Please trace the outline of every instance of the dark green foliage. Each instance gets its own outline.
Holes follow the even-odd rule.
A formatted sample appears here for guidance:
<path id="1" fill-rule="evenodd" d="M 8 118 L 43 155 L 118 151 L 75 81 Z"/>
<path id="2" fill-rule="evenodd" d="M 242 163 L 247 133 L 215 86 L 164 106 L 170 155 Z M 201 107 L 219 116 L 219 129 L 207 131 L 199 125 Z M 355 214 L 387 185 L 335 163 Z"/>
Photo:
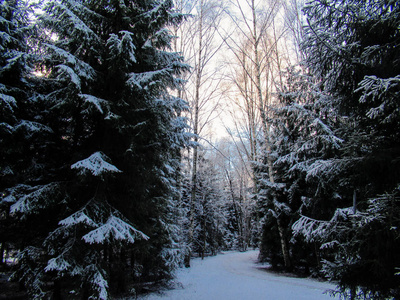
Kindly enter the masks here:
<path id="1" fill-rule="evenodd" d="M 286 81 L 285 85 L 280 87 L 279 98 L 279 103 L 273 111 L 274 115 L 272 122 L 274 145 L 273 147 L 274 185 L 269 180 L 267 163 L 257 165 L 256 170 L 260 174 L 259 183 L 258 204 L 263 224 L 263 233 L 260 245 L 260 258 L 270 262 L 274 268 L 282 268 L 284 264 L 281 246 L 282 236 L 287 243 L 288 251 L 291 257 L 291 266 L 288 268 L 299 273 L 318 272 L 318 245 L 308 245 L 303 243 L 301 239 L 293 238 L 291 227 L 301 214 L 319 215 L 322 209 L 328 216 L 336 207 L 335 190 L 330 184 L 336 180 L 326 169 L 333 165 L 338 155 L 338 150 L 343 142 L 331 128 L 338 122 L 338 118 L 330 103 L 332 98 L 325 93 L 321 92 L 318 85 L 310 75 L 304 74 L 302 68 L 298 67 L 290 69 L 284 74 Z M 279 234 L 278 221 L 279 221 L 283 230 Z M 309 206 L 311 200 L 315 205 Z M 318 208 L 319 203 L 324 206 Z"/>
<path id="2" fill-rule="evenodd" d="M 304 9 L 308 19 L 303 44 L 308 70 L 321 84 L 321 91 L 330 97 L 327 110 L 323 111 L 320 106 L 313 106 L 313 110 L 324 116 L 323 122 L 343 141 L 334 149 L 323 147 L 318 148 L 322 156 L 305 168 L 305 189 L 299 192 L 305 196 L 300 218 L 293 226 L 295 234 L 301 234 L 305 241 L 321 246 L 320 253 L 323 259 L 322 269 L 327 276 L 339 282 L 338 291 L 344 297 L 353 299 L 398 297 L 398 277 L 395 273 L 399 263 L 397 231 L 396 218 L 400 163 L 400 118 L 398 101 L 400 84 L 399 20 L 400 8 L 398 1 L 329 0 L 309 2 Z M 297 101 L 303 103 L 302 98 L 296 96 Z M 317 185 L 316 190 L 311 187 Z"/>
<path id="3" fill-rule="evenodd" d="M 169 278 L 181 250 L 176 243 L 172 215 L 178 195 L 175 180 L 179 162 L 179 151 L 187 142 L 185 120 L 179 116 L 187 107 L 182 100 L 169 95 L 169 91 L 180 87 L 182 81 L 178 78 L 187 68 L 180 55 L 168 51 L 172 37 L 165 26 L 179 23 L 184 17 L 173 10 L 172 1 L 92 1 L 56 0 L 46 2 L 38 19 L 39 34 L 32 37 L 42 56 L 37 68 L 45 74 L 31 87 L 43 95 L 33 106 L 36 111 L 35 117 L 44 123 L 28 124 L 40 133 L 42 148 L 37 149 L 31 138 L 39 135 L 26 132 L 21 141 L 31 142 L 29 156 L 23 157 L 18 149 L 10 149 L 10 153 L 26 165 L 26 157 L 31 157 L 39 171 L 29 171 L 29 178 L 20 169 L 10 175 L 11 180 L 3 185 L 4 197 L 2 203 L 8 203 L 16 227 L 29 228 L 29 236 L 20 246 L 19 267 L 14 276 L 24 284 L 32 296 L 37 298 L 66 296 L 69 292 L 75 297 L 106 299 L 112 294 L 123 293 L 134 288 L 140 288 L 139 282 L 155 282 Z M 15 102 L 10 101 L 10 112 Z M 22 45 L 27 40 L 21 38 Z"/>
<path id="4" fill-rule="evenodd" d="M 43 168 L 45 161 L 44 156 L 46 151 L 44 147 L 48 144 L 46 140 L 53 131 L 43 123 L 43 116 L 40 112 L 42 101 L 38 94 L 40 85 L 37 79 L 32 75 L 35 56 L 27 50 L 30 50 L 29 37 L 35 32 L 29 21 L 29 17 L 33 10 L 33 6 L 23 1 L 1 1 L 0 6 L 0 192 L 0 207 L 1 265 L 3 261 L 4 250 L 11 250 L 19 247 L 23 244 L 25 239 L 31 235 L 30 227 L 26 230 L 19 224 L 14 222 L 13 217 L 10 213 L 10 206 L 20 197 L 35 190 L 34 186 L 40 183 L 44 175 Z M 29 218 L 25 221 L 31 224 L 35 218 Z M 42 227 L 37 233 L 41 233 Z"/>
<path id="5" fill-rule="evenodd" d="M 203 258 L 210 255 L 215 255 L 220 251 L 227 248 L 228 241 L 230 237 L 226 217 L 225 196 L 222 192 L 216 167 L 212 164 L 212 160 L 208 159 L 205 152 L 200 152 L 198 163 L 197 183 L 196 196 L 194 205 L 193 218 L 194 225 L 192 252 Z M 188 178 L 184 182 L 182 201 L 182 221 L 181 225 L 183 230 L 182 237 L 188 237 L 190 228 L 190 211 L 191 189 Z M 187 245 L 190 242 L 186 241 Z"/>

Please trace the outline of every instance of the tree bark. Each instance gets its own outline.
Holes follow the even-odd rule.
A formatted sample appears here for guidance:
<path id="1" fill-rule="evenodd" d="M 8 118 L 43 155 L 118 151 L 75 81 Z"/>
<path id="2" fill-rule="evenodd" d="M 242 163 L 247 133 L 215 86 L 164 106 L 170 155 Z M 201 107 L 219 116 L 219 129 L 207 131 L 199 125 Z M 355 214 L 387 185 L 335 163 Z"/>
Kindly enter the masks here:
<path id="1" fill-rule="evenodd" d="M 194 230 L 194 211 L 196 198 L 197 180 L 198 147 L 197 145 L 198 141 L 199 127 L 199 109 L 200 91 L 202 72 L 201 68 L 203 56 L 202 54 L 203 42 L 202 38 L 203 32 L 203 0 L 201 0 L 200 3 L 199 29 L 198 27 L 199 41 L 197 59 L 196 63 L 197 67 L 195 71 L 196 76 L 195 87 L 194 110 L 194 123 L 193 121 L 194 144 L 192 166 L 191 188 L 190 207 L 190 222 L 188 242 L 189 242 L 189 247 L 187 256 L 185 260 L 185 266 L 190 268 L 190 260 L 192 253 L 193 240 Z"/>

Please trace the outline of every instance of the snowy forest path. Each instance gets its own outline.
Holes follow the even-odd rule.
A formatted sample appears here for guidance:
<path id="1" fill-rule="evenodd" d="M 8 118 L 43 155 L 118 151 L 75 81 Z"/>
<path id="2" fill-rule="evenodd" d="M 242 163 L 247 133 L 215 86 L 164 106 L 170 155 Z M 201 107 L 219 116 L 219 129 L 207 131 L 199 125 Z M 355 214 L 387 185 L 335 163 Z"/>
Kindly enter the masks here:
<path id="1" fill-rule="evenodd" d="M 192 260 L 192 267 L 189 269 L 180 269 L 177 273 L 176 281 L 182 284 L 182 288 L 149 295 L 139 298 L 148 300 L 159 299 L 190 300 L 236 300 L 251 299 L 292 300 L 302 299 L 307 300 L 334 299 L 327 294 L 324 294 L 325 291 L 336 288 L 332 284 L 305 278 L 298 278 L 288 277 L 271 273 L 264 270 L 262 265 L 257 263 L 257 259 L 258 251 L 249 251 L 247 252 L 228 252 L 213 257 L 209 257 L 203 260 L 199 259 Z"/>

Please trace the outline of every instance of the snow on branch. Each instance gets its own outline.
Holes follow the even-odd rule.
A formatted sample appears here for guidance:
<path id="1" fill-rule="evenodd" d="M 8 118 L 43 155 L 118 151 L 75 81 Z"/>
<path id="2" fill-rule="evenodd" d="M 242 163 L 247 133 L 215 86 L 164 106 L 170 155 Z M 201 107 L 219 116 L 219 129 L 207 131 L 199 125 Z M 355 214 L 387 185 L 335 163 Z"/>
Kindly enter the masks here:
<path id="1" fill-rule="evenodd" d="M 110 160 L 106 155 L 101 152 L 96 152 L 89 157 L 83 160 L 77 162 L 71 166 L 71 169 L 76 169 L 80 171 L 79 174 L 85 174 L 88 172 L 95 176 L 99 176 L 103 175 L 107 173 L 117 173 L 122 172 L 116 167 L 108 162 L 106 162 Z"/>
<path id="2" fill-rule="evenodd" d="M 129 63 L 135 63 L 136 61 L 135 51 L 136 49 L 132 38 L 134 34 L 128 31 L 121 31 L 119 32 L 122 36 L 120 40 L 116 34 L 110 34 L 110 36 L 108 40 L 107 41 L 107 46 L 109 47 L 111 56 L 114 58 L 117 58 L 121 56 L 125 53 Z"/>
<path id="3" fill-rule="evenodd" d="M 6 60 L 6 64 L 2 67 L 2 70 L 10 70 L 16 65 L 19 63 L 23 63 L 24 59 L 26 56 L 26 54 L 22 52 L 18 51 L 14 51 L 10 52 L 14 55 L 13 57 Z"/>
<path id="4" fill-rule="evenodd" d="M 85 214 L 84 210 L 80 210 L 80 211 L 74 213 L 70 216 L 60 221 L 59 224 L 67 227 L 73 226 L 79 224 L 85 224 L 92 227 L 97 227 L 98 225 L 89 217 Z"/>
<path id="5" fill-rule="evenodd" d="M 49 260 L 47 266 L 45 267 L 45 271 L 48 272 L 53 270 L 60 271 L 64 271 L 68 269 L 68 268 L 72 266 L 60 255 L 60 256 L 53 258 Z"/>
<path id="6" fill-rule="evenodd" d="M 292 211 L 292 210 L 286 203 L 282 202 L 280 202 L 274 199 L 273 201 L 274 207 L 275 212 L 280 213 L 278 214 L 283 213 L 287 215 L 289 215 Z"/>
<path id="7" fill-rule="evenodd" d="M 111 214 L 107 222 L 103 225 L 83 236 L 84 241 L 90 244 L 96 243 L 99 244 L 103 244 L 112 240 L 112 239 L 121 241 L 125 241 L 133 244 L 136 238 L 147 240 L 150 238 L 143 233 L 121 219 Z"/>
<path id="8" fill-rule="evenodd" d="M 359 100 L 361 103 L 365 103 L 369 100 L 371 103 L 375 102 L 377 106 L 370 108 L 366 115 L 366 116 L 372 119 L 383 118 L 383 123 L 389 123 L 398 118 L 399 106 L 398 102 L 400 81 L 400 75 L 389 78 L 379 78 L 376 76 L 365 76 L 363 80 L 359 83 L 359 87 L 355 92 L 363 92 Z"/>
<path id="9" fill-rule="evenodd" d="M 171 34 L 169 29 L 165 28 L 161 28 L 161 29 L 154 33 L 152 37 L 152 41 L 156 46 L 161 45 L 168 45 L 168 44 L 171 39 Z"/>
<path id="10" fill-rule="evenodd" d="M 359 100 L 362 104 L 366 102 L 368 97 L 372 97 L 373 102 L 377 97 L 381 97 L 382 93 L 386 93 L 392 88 L 400 85 L 400 75 L 395 77 L 387 78 L 379 78 L 373 75 L 371 76 L 367 76 L 359 83 L 359 87 L 354 91 L 356 92 L 362 91 L 363 93 Z"/>
<path id="11" fill-rule="evenodd" d="M 27 137 L 32 137 L 34 133 L 42 132 L 53 133 L 53 130 L 49 127 L 40 123 L 26 120 L 21 120 L 20 123 L 15 126 L 14 131 L 23 130 L 27 133 Z"/>
<path id="12" fill-rule="evenodd" d="M 19 184 L 15 186 L 7 189 L 1 193 L 3 196 L 1 200 L 1 202 L 6 203 L 14 203 L 18 201 L 18 199 L 19 199 L 29 192 L 33 191 L 34 190 L 32 186 L 21 184 Z"/>
<path id="13" fill-rule="evenodd" d="M 10 166 L 6 166 L 0 169 L 0 176 L 14 175 L 14 173 Z M 5 123 L 0 123 L 0 128 L 1 130 L 1 126 Z"/>
<path id="14" fill-rule="evenodd" d="M 307 170 L 306 169 L 307 173 L 306 179 L 307 181 L 311 179 L 311 178 L 324 177 L 329 177 L 330 174 L 339 174 L 342 170 L 346 164 L 350 163 L 349 161 L 341 159 L 329 159 L 327 160 L 317 160 L 310 165 Z"/>
<path id="15" fill-rule="evenodd" d="M 82 61 L 75 56 L 68 52 L 60 48 L 50 44 L 45 44 L 48 48 L 50 50 L 59 57 L 59 58 L 64 60 L 64 64 L 67 64 L 75 67 L 73 71 L 75 75 L 83 77 L 89 80 L 93 79 L 95 76 L 95 70 L 87 63 L 83 61 Z"/>
<path id="16" fill-rule="evenodd" d="M 17 103 L 14 97 L 0 93 L 0 97 L 2 109 L 3 109 L 6 107 L 7 107 L 9 111 L 13 112 L 15 107 L 17 107 Z"/>
<path id="17" fill-rule="evenodd" d="M 82 39 L 89 40 L 93 43 L 100 40 L 98 36 L 94 32 L 83 20 L 76 15 L 76 12 L 82 13 L 83 10 L 86 14 L 89 13 L 93 14 L 93 12 L 88 10 L 87 8 L 78 1 L 65 1 L 70 2 L 69 5 L 71 9 L 67 6 L 65 2 L 63 3 L 60 1 L 55 1 L 51 3 L 59 13 L 61 15 L 55 20 L 50 20 L 53 22 L 60 22 L 67 23 L 72 36 L 76 36 Z M 41 18 L 47 18 L 45 16 Z"/>
<path id="18" fill-rule="evenodd" d="M 0 125 L 0 130 L 4 132 L 8 132 L 6 133 L 11 134 L 13 132 L 14 128 L 10 125 L 4 122 L 1 122 Z"/>
<path id="19" fill-rule="evenodd" d="M 80 97 L 87 103 L 94 106 L 102 115 L 104 113 L 103 109 L 103 105 L 104 106 L 108 107 L 108 101 L 100 98 L 98 98 L 92 95 L 86 94 L 79 94 L 79 98 Z"/>
<path id="20" fill-rule="evenodd" d="M 37 186 L 34 191 L 30 192 L 21 197 L 16 203 L 11 206 L 10 211 L 11 213 L 15 213 L 19 212 L 24 213 L 35 213 L 39 209 L 47 207 L 47 201 L 54 198 L 55 194 L 59 192 L 59 183 L 49 183 L 51 184 Z"/>
<path id="21" fill-rule="evenodd" d="M 106 279 L 104 277 L 102 273 L 104 272 L 103 270 L 98 268 L 98 266 L 94 264 L 91 264 L 85 268 L 84 272 L 87 273 L 88 280 L 92 286 L 93 288 L 97 293 L 97 297 L 92 296 L 88 299 L 98 299 L 105 300 L 109 299 L 108 294 L 108 283 Z"/>
<path id="22" fill-rule="evenodd" d="M 314 219 L 303 215 L 292 225 L 292 228 L 294 235 L 302 235 L 307 242 L 312 242 L 317 240 L 324 241 L 327 239 L 332 232 L 339 232 L 340 228 L 343 224 L 352 220 L 361 219 L 365 219 L 363 214 L 359 212 L 354 212 L 354 207 L 349 207 L 345 208 L 337 208 L 331 219 L 327 221 L 319 220 Z M 336 242 L 328 241 L 321 246 L 326 247 L 332 247 Z"/>
<path id="23" fill-rule="evenodd" d="M 103 300 L 107 300 L 108 298 L 108 282 L 100 272 L 96 272 L 92 278 L 91 282 L 98 292 L 98 295 L 99 299 Z"/>
<path id="24" fill-rule="evenodd" d="M 79 91 L 81 88 L 81 81 L 79 77 L 71 67 L 64 65 L 58 65 L 57 68 L 59 69 L 60 75 L 63 75 L 67 77 L 75 86 Z"/>
<path id="25" fill-rule="evenodd" d="M 338 143 L 342 143 L 344 141 L 341 139 L 336 137 L 333 132 L 320 118 L 316 118 L 312 123 L 312 127 L 313 126 L 316 128 L 320 128 L 324 133 L 325 131 L 326 135 L 334 137 L 335 139 Z"/>
<path id="26" fill-rule="evenodd" d="M 286 185 L 285 183 L 273 183 L 268 179 L 259 179 L 260 183 L 261 183 L 266 187 L 273 190 L 281 190 L 285 189 Z"/>
<path id="27" fill-rule="evenodd" d="M 294 235 L 300 235 L 304 236 L 305 240 L 308 242 L 312 242 L 326 235 L 327 230 L 329 226 L 329 222 L 327 221 L 322 221 L 310 218 L 306 216 L 301 216 L 300 219 L 295 222 L 292 226 L 292 228 Z"/>
<path id="28" fill-rule="evenodd" d="M 169 77 L 172 72 L 172 70 L 167 68 L 167 69 L 158 70 L 156 71 L 152 71 L 141 73 L 131 73 L 127 82 L 127 84 L 136 86 L 137 88 L 142 89 L 146 89 L 149 87 L 163 82 L 164 77 Z"/>

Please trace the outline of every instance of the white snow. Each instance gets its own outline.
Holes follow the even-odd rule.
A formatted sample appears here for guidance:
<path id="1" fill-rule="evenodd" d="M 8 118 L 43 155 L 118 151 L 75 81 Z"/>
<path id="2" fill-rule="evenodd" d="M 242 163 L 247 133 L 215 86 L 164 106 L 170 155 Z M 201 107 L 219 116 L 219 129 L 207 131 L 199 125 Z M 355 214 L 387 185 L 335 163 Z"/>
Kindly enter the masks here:
<path id="1" fill-rule="evenodd" d="M 21 212 L 26 214 L 33 213 L 37 210 L 46 206 L 47 200 L 52 197 L 58 188 L 58 183 L 53 183 L 37 186 L 33 192 L 29 192 L 20 198 L 19 198 L 17 202 L 13 204 L 10 208 L 11 213 Z M 23 185 L 19 185 L 19 187 L 23 187 Z"/>
<path id="2" fill-rule="evenodd" d="M 95 176 L 99 176 L 107 173 L 117 173 L 122 172 L 118 168 L 111 164 L 106 161 L 110 159 L 103 153 L 101 152 L 95 152 L 89 157 L 83 160 L 77 162 L 71 166 L 71 169 L 75 169 L 80 170 L 80 174 L 84 174 L 87 170 Z"/>
<path id="3" fill-rule="evenodd" d="M 78 88 L 80 85 L 80 80 L 79 76 L 85 78 L 89 80 L 94 79 L 96 73 L 94 69 L 87 63 L 79 59 L 75 56 L 68 52 L 56 46 L 49 44 L 45 44 L 48 48 L 54 52 L 57 56 L 64 60 L 64 64 L 59 65 L 58 67 L 69 75 L 74 83 Z M 65 64 L 72 65 L 74 69 L 71 68 Z"/>
<path id="4" fill-rule="evenodd" d="M 128 242 L 133 244 L 136 238 L 148 240 L 150 238 L 143 233 L 114 215 L 111 215 L 107 222 L 105 224 L 83 236 L 83 238 L 86 242 L 91 244 L 96 243 L 101 244 L 111 240 L 112 239 L 124 241 Z"/>
<path id="5" fill-rule="evenodd" d="M 79 211 L 74 213 L 70 216 L 60 221 L 59 224 L 67 227 L 73 226 L 77 224 L 85 224 L 92 227 L 96 227 L 97 225 L 92 219 L 87 216 L 83 210 L 81 210 Z"/>
<path id="6" fill-rule="evenodd" d="M 58 257 L 50 259 L 48 262 L 47 267 L 46 265 L 45 270 L 46 272 L 54 270 L 61 271 L 67 270 L 71 265 L 61 256 L 58 256 Z"/>
<path id="7" fill-rule="evenodd" d="M 40 132 L 54 133 L 53 132 L 53 130 L 49 127 L 40 123 L 32 121 L 26 120 L 21 120 L 16 126 L 14 130 L 16 131 L 20 129 L 21 128 L 25 129 L 27 132 L 28 137 L 31 137 L 33 133 Z"/>
<path id="8" fill-rule="evenodd" d="M 5 105 L 9 110 L 13 112 L 14 111 L 13 108 L 15 108 L 17 106 L 17 102 L 14 97 L 1 93 L 0 94 L 0 99 L 2 103 L 2 105 Z"/>
<path id="9" fill-rule="evenodd" d="M 102 106 L 108 106 L 108 101 L 88 94 L 79 94 L 79 95 L 86 103 L 91 104 L 102 114 L 104 113 Z"/>
<path id="10" fill-rule="evenodd" d="M 110 50 L 114 57 L 117 57 L 124 53 L 127 53 L 129 58 L 130 62 L 135 62 L 136 64 L 135 50 L 135 46 L 133 42 L 133 38 L 134 34 L 132 32 L 126 31 L 120 31 L 119 33 L 123 36 L 120 40 L 116 34 L 110 34 L 110 36 L 107 42 L 107 44 Z"/>
<path id="11" fill-rule="evenodd" d="M 178 269 L 176 281 L 181 283 L 182 287 L 174 290 L 170 290 L 139 297 L 138 299 L 154 300 L 159 299 L 190 300 L 243 300 L 247 299 L 256 300 L 264 299 L 279 300 L 311 300 L 334 299 L 327 294 L 323 293 L 328 290 L 332 290 L 336 287 L 329 283 L 310 279 L 286 277 L 268 272 L 263 269 L 263 265 L 257 263 L 257 259 L 258 251 L 249 251 L 244 253 L 236 252 L 229 252 L 212 257 L 192 260 L 192 267 L 188 269 Z"/>
<path id="12" fill-rule="evenodd" d="M 79 77 L 71 67 L 64 65 L 58 65 L 57 67 L 60 71 L 60 73 L 69 76 L 69 77 L 71 81 L 76 87 L 79 91 L 81 88 L 81 81 Z"/>
<path id="13" fill-rule="evenodd" d="M 99 293 L 98 298 L 104 300 L 108 299 L 108 291 L 107 293 L 108 287 L 108 283 L 100 272 L 95 272 L 97 273 L 93 276 L 92 283 L 97 289 Z M 91 296 L 89 299 L 93 299 Z"/>

